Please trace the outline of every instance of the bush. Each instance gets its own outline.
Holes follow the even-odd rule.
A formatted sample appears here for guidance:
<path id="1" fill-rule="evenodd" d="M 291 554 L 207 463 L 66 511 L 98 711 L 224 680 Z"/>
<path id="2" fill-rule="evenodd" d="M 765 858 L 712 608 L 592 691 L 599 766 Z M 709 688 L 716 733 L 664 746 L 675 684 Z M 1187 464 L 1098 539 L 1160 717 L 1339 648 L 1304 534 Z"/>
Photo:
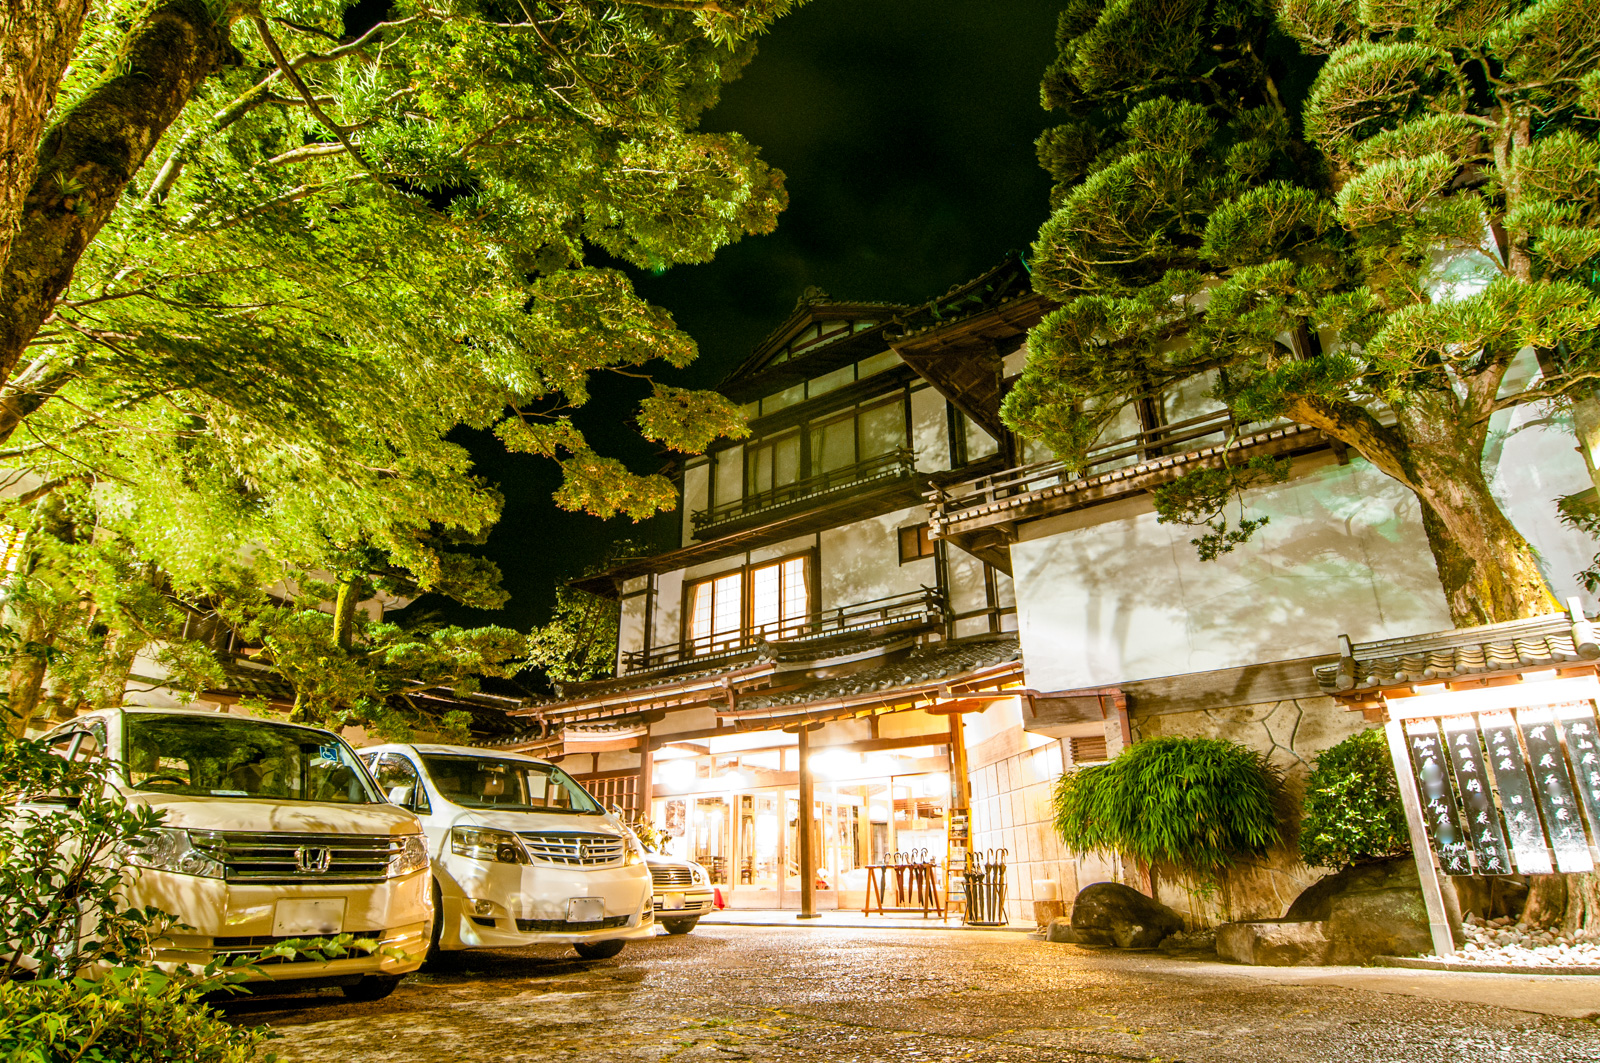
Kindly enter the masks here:
<path id="1" fill-rule="evenodd" d="M 1062 776 L 1054 796 L 1055 826 L 1066 847 L 1074 853 L 1117 852 L 1162 867 L 1195 884 L 1211 882 L 1244 857 L 1260 855 L 1282 839 L 1275 807 L 1281 776 L 1261 755 L 1229 741 L 1187 738 L 1157 738 L 1131 746 L 1108 764 L 1071 770 Z"/>
<path id="2" fill-rule="evenodd" d="M 0 1059 L 12 1063 L 52 1063 L 81 1060 L 126 1063 L 168 1063 L 177 1059 L 197 1063 L 248 1063 L 255 1060 L 266 1031 L 234 1028 L 200 1000 L 201 987 L 190 978 L 172 978 L 150 968 L 120 966 L 98 981 L 83 979 L 52 979 L 0 982 Z"/>
<path id="3" fill-rule="evenodd" d="M 1365 862 L 1410 854 L 1409 834 L 1384 731 L 1373 728 L 1350 737 L 1318 755 L 1308 781 L 1300 837 L 1300 853 L 1306 865 L 1340 869 Z"/>

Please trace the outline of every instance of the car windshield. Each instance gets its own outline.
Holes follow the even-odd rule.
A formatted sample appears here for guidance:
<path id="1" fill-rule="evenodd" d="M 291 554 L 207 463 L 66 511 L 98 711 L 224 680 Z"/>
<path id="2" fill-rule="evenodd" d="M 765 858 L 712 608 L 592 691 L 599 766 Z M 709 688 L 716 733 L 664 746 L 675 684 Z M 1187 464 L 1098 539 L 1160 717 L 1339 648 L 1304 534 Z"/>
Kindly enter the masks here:
<path id="1" fill-rule="evenodd" d="M 547 764 L 456 755 L 424 755 L 422 759 L 433 785 L 446 800 L 467 808 L 601 815 L 604 810 L 577 782 L 559 768 Z"/>
<path id="2" fill-rule="evenodd" d="M 334 735 L 323 731 L 238 717 L 187 715 L 129 714 L 126 718 L 126 758 L 129 784 L 138 790 L 186 795 L 360 804 L 382 803 L 350 747 Z"/>

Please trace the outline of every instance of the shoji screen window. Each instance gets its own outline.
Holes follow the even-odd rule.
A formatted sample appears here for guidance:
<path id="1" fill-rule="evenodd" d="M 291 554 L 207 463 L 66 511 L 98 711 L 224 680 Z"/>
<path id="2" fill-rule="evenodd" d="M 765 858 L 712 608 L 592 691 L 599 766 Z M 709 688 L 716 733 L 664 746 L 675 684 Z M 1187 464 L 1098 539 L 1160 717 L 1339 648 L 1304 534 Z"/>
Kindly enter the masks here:
<path id="1" fill-rule="evenodd" d="M 800 477 L 800 435 L 797 429 L 775 438 L 764 439 L 748 445 L 747 471 L 748 475 L 747 496 L 766 495 L 796 482 Z"/>
<path id="2" fill-rule="evenodd" d="M 695 584 L 691 592 L 690 615 L 690 653 L 696 656 L 735 648 L 741 642 L 743 571 Z"/>
<path id="3" fill-rule="evenodd" d="M 782 639 L 802 633 L 809 610 L 809 590 L 804 557 L 794 557 L 775 563 L 752 568 L 749 579 L 752 633 L 768 639 Z"/>

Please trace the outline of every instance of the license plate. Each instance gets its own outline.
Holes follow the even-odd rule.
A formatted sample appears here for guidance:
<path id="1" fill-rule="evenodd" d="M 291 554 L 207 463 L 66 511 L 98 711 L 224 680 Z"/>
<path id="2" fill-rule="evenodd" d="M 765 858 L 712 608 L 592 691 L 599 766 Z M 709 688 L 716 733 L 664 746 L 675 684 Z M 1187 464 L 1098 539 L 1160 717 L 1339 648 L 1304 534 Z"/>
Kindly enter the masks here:
<path id="1" fill-rule="evenodd" d="M 603 898 L 574 898 L 569 901 L 568 921 L 578 923 L 599 922 L 603 920 L 605 914 Z"/>
<path id="2" fill-rule="evenodd" d="M 314 899 L 285 900 L 277 902 L 275 910 L 273 935 L 279 937 L 318 936 L 342 933 L 346 901 L 342 898 Z"/>
<path id="3" fill-rule="evenodd" d="M 669 893 L 664 896 L 663 909 L 682 909 L 685 905 L 685 894 L 681 893 Z"/>

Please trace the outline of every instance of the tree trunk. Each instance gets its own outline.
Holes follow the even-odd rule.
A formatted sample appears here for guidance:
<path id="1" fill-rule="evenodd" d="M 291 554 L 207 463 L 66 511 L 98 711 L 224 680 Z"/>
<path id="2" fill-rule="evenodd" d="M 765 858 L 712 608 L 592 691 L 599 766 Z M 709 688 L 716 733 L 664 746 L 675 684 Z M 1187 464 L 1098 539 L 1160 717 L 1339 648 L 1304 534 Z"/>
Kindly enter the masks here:
<path id="1" fill-rule="evenodd" d="M 1398 427 L 1405 445 L 1399 456 L 1405 481 L 1421 500 L 1423 522 L 1455 627 L 1471 627 L 1549 614 L 1561 610 L 1539 568 L 1532 547 L 1511 522 L 1492 493 L 1481 464 L 1488 418 L 1472 423 L 1474 411 L 1448 407 L 1405 412 Z"/>
<path id="2" fill-rule="evenodd" d="M 335 645 L 342 650 L 349 650 L 353 644 L 354 626 L 354 617 L 357 604 L 365 594 L 365 581 L 356 575 L 344 579 L 339 583 L 335 602 L 333 636 Z"/>
<path id="3" fill-rule="evenodd" d="M 119 73 L 102 82 L 53 122 L 39 144 L 35 168 L 7 255 L 0 262 L 0 385 L 4 384 L 66 287 L 81 256 L 112 213 L 129 182 L 204 79 L 235 53 L 227 41 L 228 25 L 215 19 L 203 0 L 165 0 L 141 18 L 131 30 L 113 67 Z"/>
<path id="4" fill-rule="evenodd" d="M 1530 927 L 1543 929 L 1561 924 L 1565 917 L 1568 899 L 1568 888 L 1566 879 L 1560 874 L 1527 875 L 1529 891 L 1519 922 Z"/>
<path id="5" fill-rule="evenodd" d="M 5 262 L 35 172 L 38 146 L 45 122 L 55 104 L 59 84 L 83 28 L 88 6 L 87 0 L 7 0 L 0 19 L 0 263 Z"/>

